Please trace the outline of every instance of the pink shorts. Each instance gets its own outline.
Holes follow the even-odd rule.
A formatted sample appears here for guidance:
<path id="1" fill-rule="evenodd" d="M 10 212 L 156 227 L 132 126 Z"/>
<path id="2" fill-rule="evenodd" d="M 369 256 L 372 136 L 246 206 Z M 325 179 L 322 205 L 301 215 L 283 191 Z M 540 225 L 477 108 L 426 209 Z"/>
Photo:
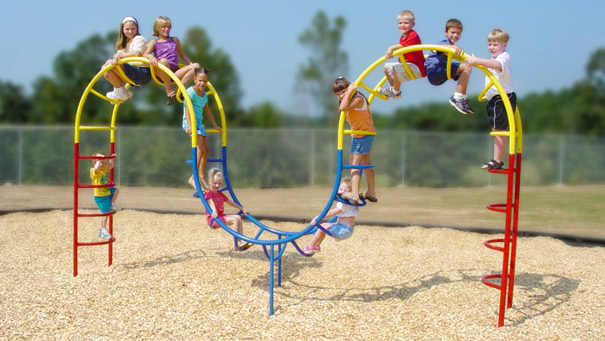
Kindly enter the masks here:
<path id="1" fill-rule="evenodd" d="M 207 220 L 208 225 L 212 228 L 216 229 L 221 228 L 220 224 L 217 223 L 216 220 L 219 220 L 225 224 L 227 224 L 227 223 L 224 216 L 220 216 L 222 217 L 218 217 L 212 222 L 212 226 L 210 223 L 210 221 L 213 219 L 210 217 L 208 217 Z"/>

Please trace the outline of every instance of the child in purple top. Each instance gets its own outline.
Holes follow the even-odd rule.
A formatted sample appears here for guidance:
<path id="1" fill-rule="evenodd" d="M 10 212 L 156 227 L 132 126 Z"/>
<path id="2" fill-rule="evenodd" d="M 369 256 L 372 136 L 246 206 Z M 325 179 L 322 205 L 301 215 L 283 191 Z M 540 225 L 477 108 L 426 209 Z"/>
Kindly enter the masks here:
<path id="1" fill-rule="evenodd" d="M 193 70 L 201 66 L 197 63 L 192 63 L 187 56 L 184 55 L 180 45 L 179 39 L 175 37 L 170 37 L 171 23 L 170 19 L 161 15 L 155 20 L 153 28 L 154 34 L 159 39 L 150 41 L 143 55 L 149 59 L 152 66 L 157 67 L 159 62 L 172 70 L 185 86 L 193 77 Z M 168 104 L 173 104 L 176 99 L 176 90 L 172 89 L 171 77 L 157 68 L 157 75 L 165 85 L 168 98 L 169 96 Z M 187 63 L 187 66 L 179 68 L 178 61 L 179 57 Z"/>

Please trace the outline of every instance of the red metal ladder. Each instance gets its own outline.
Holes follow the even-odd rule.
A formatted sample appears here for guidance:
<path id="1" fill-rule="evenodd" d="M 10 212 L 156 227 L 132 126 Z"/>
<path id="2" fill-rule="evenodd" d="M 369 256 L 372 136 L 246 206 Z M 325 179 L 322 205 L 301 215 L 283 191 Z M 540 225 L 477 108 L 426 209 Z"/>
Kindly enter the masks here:
<path id="1" fill-rule="evenodd" d="M 83 156 L 79 154 L 79 143 L 74 143 L 74 193 L 73 216 L 73 275 L 75 278 L 78 274 L 78 247 L 85 246 L 108 245 L 108 266 L 111 266 L 113 261 L 113 243 L 115 240 L 113 232 L 113 220 L 114 210 L 107 213 L 80 213 L 78 199 L 80 189 L 89 188 L 114 187 L 114 169 L 112 168 L 109 173 L 109 184 L 101 185 L 79 184 L 79 161 L 85 159 L 114 159 L 117 157 L 114 153 L 114 142 L 110 143 L 110 155 L 105 157 L 97 156 Z M 108 216 L 108 231 L 113 237 L 109 240 L 94 242 L 80 242 L 78 236 L 78 222 L 79 218 L 101 217 Z"/>
<path id="2" fill-rule="evenodd" d="M 496 204 L 488 205 L 486 209 L 507 214 L 504 232 L 504 238 L 489 239 L 484 242 L 484 245 L 489 248 L 503 253 L 502 269 L 500 273 L 483 276 L 482 281 L 486 285 L 500 290 L 500 298 L 498 324 L 499 327 L 504 325 L 505 311 L 512 307 L 513 293 L 515 273 L 515 268 L 517 233 L 518 221 L 519 201 L 521 162 L 521 153 L 509 154 L 509 168 L 500 170 L 490 170 L 488 172 L 506 175 L 508 179 L 507 190 L 507 199 L 506 204 Z M 500 283 L 491 282 L 492 279 L 500 279 Z"/>

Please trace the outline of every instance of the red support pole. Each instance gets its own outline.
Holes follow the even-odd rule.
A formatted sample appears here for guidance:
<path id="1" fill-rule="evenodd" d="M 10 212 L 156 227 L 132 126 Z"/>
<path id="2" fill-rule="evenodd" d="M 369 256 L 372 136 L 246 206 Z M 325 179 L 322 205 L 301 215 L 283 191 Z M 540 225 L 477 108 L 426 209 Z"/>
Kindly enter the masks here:
<path id="1" fill-rule="evenodd" d="M 515 176 L 515 181 L 514 212 L 512 226 L 512 238 L 511 245 L 510 266 L 509 277 L 510 277 L 508 290 L 507 307 L 509 309 L 512 307 L 515 272 L 516 250 L 516 246 L 518 231 L 518 220 L 519 206 L 520 186 L 521 164 L 521 155 L 519 152 L 516 157 Z"/>

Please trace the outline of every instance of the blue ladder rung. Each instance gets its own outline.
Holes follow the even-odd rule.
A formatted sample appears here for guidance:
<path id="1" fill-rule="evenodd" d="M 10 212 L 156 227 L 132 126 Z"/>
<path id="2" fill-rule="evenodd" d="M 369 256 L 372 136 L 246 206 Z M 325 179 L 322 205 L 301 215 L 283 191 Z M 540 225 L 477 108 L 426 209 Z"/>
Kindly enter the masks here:
<path id="1" fill-rule="evenodd" d="M 372 168 L 375 166 L 373 165 L 343 165 L 343 169 L 365 169 Z"/>
<path id="2" fill-rule="evenodd" d="M 217 159 L 207 159 L 207 162 L 221 162 L 224 160 L 221 158 Z M 186 160 L 186 164 L 193 164 L 193 160 Z"/>

